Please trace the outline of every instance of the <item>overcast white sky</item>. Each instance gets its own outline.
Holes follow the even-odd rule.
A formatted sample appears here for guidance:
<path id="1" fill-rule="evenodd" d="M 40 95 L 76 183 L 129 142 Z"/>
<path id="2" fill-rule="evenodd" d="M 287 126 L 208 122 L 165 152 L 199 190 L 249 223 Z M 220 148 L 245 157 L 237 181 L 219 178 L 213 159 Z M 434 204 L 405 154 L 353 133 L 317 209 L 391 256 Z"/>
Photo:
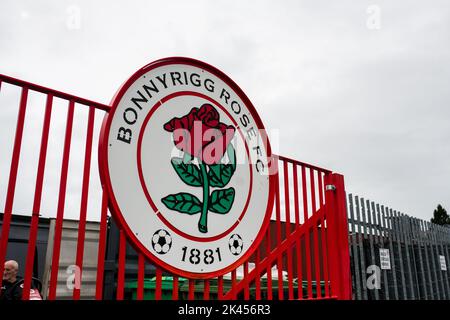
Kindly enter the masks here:
<path id="1" fill-rule="evenodd" d="M 12 76 L 108 104 L 121 84 L 140 67 L 159 58 L 170 56 L 188 56 L 214 65 L 236 81 L 254 104 L 268 130 L 280 130 L 279 154 L 344 173 L 347 192 L 361 195 L 410 215 L 428 220 L 439 202 L 450 211 L 450 143 L 450 7 L 448 0 L 330 1 L 136 1 L 2 1 L 0 5 L 0 73 Z M 0 161 L 0 211 L 3 211 L 8 169 L 17 108 L 13 90 L 4 85 L 0 94 L 0 127 L 2 150 Z M 23 173 L 19 177 L 19 186 L 15 211 L 25 213 L 31 211 L 31 200 L 24 204 L 19 201 L 34 189 L 34 178 Z M 40 136 L 40 125 L 26 127 L 28 134 Z M 77 135 L 73 144 L 83 150 L 84 135 Z M 54 121 L 64 122 L 65 114 L 55 110 Z M 80 202 L 70 198 L 71 185 L 68 185 L 68 206 Z M 27 117 L 42 116 L 42 111 L 30 111 Z M 22 152 L 38 154 L 32 142 L 31 147 Z M 82 154 L 79 166 L 71 162 L 80 177 Z M 64 127 L 54 127 L 63 136 Z M 92 170 L 97 175 L 96 158 Z M 85 130 L 85 123 L 81 121 L 80 129 Z M 98 114 L 97 129 L 102 116 Z M 90 212 L 91 218 L 99 216 Z M 57 185 L 52 194 L 57 194 Z"/>

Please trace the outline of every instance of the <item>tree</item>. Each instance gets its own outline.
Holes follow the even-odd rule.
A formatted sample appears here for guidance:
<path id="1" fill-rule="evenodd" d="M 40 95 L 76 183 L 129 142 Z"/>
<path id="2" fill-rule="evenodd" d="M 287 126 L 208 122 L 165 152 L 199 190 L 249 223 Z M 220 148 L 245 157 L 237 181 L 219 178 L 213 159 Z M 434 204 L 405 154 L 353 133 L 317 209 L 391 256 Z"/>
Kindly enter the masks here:
<path id="1" fill-rule="evenodd" d="M 431 220 L 432 223 L 440 225 L 450 224 L 450 216 L 448 215 L 446 210 L 439 204 L 433 213 L 433 217 Z"/>

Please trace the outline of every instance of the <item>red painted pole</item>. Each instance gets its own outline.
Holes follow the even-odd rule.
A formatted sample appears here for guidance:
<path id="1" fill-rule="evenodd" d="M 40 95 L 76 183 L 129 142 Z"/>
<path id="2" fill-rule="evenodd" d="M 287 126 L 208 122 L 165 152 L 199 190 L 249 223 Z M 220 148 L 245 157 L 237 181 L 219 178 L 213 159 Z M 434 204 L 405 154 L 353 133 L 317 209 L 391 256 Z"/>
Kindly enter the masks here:
<path id="1" fill-rule="evenodd" d="M 156 270 L 156 281 L 155 296 L 155 300 L 161 300 L 162 296 L 162 272 L 161 268 L 157 267 Z"/>
<path id="2" fill-rule="evenodd" d="M 120 230 L 119 241 L 119 256 L 118 267 L 117 288 L 116 299 L 119 300 L 123 300 L 124 296 L 124 290 L 125 274 L 126 252 L 126 238 L 124 230 Z"/>
<path id="3" fill-rule="evenodd" d="M 271 267 L 273 267 L 269 264 L 268 263 L 267 270 L 267 297 L 268 301 L 273 299 L 272 280 L 272 272 Z M 266 240 L 266 257 L 269 257 L 271 254 L 271 235 L 270 228 L 271 230 L 271 225 L 270 223 L 268 229 L 267 227 Z"/>
<path id="4" fill-rule="evenodd" d="M 67 182 L 68 168 L 70 152 L 70 148 L 72 135 L 72 129 L 74 113 L 74 101 L 70 100 L 67 116 L 65 137 L 61 170 L 59 194 L 56 222 L 55 225 L 55 231 L 52 260 L 51 269 L 51 274 L 48 299 L 53 301 L 56 297 L 57 281 L 59 268 L 60 248 L 61 248 L 62 232 L 66 192 Z"/>
<path id="5" fill-rule="evenodd" d="M 245 283 L 244 292 L 244 300 L 249 300 L 250 298 L 250 291 L 249 282 L 247 281 L 248 273 L 248 261 L 245 261 L 243 265 L 244 277 L 242 281 L 246 282 Z"/>
<path id="6" fill-rule="evenodd" d="M 289 181 L 288 162 L 285 161 L 283 167 L 284 180 L 285 206 L 285 210 L 286 226 L 285 230 L 286 234 L 286 239 L 292 233 L 291 230 L 290 206 L 289 187 Z M 289 300 L 293 300 L 294 296 L 293 287 L 293 279 L 292 260 L 291 249 L 288 249 L 286 253 L 287 257 L 288 282 L 288 296 Z"/>
<path id="7" fill-rule="evenodd" d="M 218 279 L 218 300 L 222 300 L 223 298 L 223 276 L 219 276 Z"/>
<path id="8" fill-rule="evenodd" d="M 179 290 L 179 280 L 178 276 L 173 276 L 173 285 L 172 300 L 178 300 L 179 296 L 178 292 Z"/>
<path id="9" fill-rule="evenodd" d="M 281 225 L 280 202 L 280 194 L 279 169 L 276 175 L 276 191 L 275 196 L 276 218 L 276 235 L 277 245 L 280 246 L 281 244 Z M 283 287 L 283 275 L 282 254 L 280 253 L 277 258 L 278 285 L 278 300 L 284 300 Z M 275 164 L 278 169 L 278 161 L 276 158 Z"/>
<path id="10" fill-rule="evenodd" d="M 3 275 L 4 267 L 4 262 L 6 254 L 9 235 L 10 224 L 14 199 L 16 183 L 20 154 L 22 139 L 25 115 L 28 95 L 28 88 L 24 87 L 22 90 L 20 104 L 17 121 L 13 152 L 11 161 L 9 179 L 6 199 L 3 220 L 1 237 L 0 242 L 0 274 Z M 3 278 L 0 278 L 0 289 L 1 287 Z"/>
<path id="11" fill-rule="evenodd" d="M 98 250 L 97 265 L 96 288 L 96 300 L 101 300 L 103 296 L 104 269 L 105 255 L 106 242 L 107 228 L 107 200 L 108 202 L 106 191 L 103 190 L 102 195 L 101 219 L 100 224 L 100 229 Z"/>
<path id="12" fill-rule="evenodd" d="M 210 283 L 209 279 L 205 279 L 204 282 L 204 300 L 209 300 L 210 298 Z"/>
<path id="13" fill-rule="evenodd" d="M 348 228 L 344 182 L 343 176 L 338 174 L 327 174 L 325 177 L 325 191 L 327 223 L 327 236 L 329 257 L 328 261 L 331 285 L 331 295 L 343 300 L 350 300 L 352 296 L 350 268 L 350 258 L 348 242 Z"/>
<path id="14" fill-rule="evenodd" d="M 77 246 L 76 259 L 76 266 L 78 266 L 80 270 L 79 277 L 80 275 L 80 279 L 79 283 L 81 284 L 82 278 L 83 266 L 83 262 L 85 239 L 85 235 L 87 215 L 87 211 L 89 187 L 91 160 L 92 146 L 94 122 L 95 108 L 91 106 L 89 110 L 86 138 L 85 150 L 84 169 L 83 176 L 82 193 L 80 211 L 80 217 L 79 222 Z M 81 293 L 81 288 L 76 288 L 75 286 L 73 294 L 73 300 L 79 300 Z"/>
<path id="15" fill-rule="evenodd" d="M 328 262 L 328 258 L 329 252 L 327 246 L 327 238 L 325 224 L 326 218 L 326 214 L 322 220 L 321 227 L 322 247 L 323 267 L 324 273 L 325 291 L 325 295 L 326 297 L 330 297 L 329 287 L 329 283 Z"/>
<path id="16" fill-rule="evenodd" d="M 306 270 L 307 286 L 308 298 L 312 298 L 312 286 L 311 263 L 311 259 L 310 236 L 310 228 L 305 229 L 305 244 Z M 308 221 L 309 217 L 308 216 L 308 201 L 307 192 L 306 175 L 306 171 L 304 165 L 301 169 L 302 175 L 302 183 L 303 195 L 304 225 Z"/>
<path id="17" fill-rule="evenodd" d="M 144 296 L 144 287 L 145 267 L 145 259 L 143 254 L 139 252 L 138 259 L 138 276 L 137 295 L 137 300 L 143 300 Z"/>
<path id="18" fill-rule="evenodd" d="M 232 299 L 235 300 L 237 299 L 236 286 L 236 269 L 233 269 L 231 272 L 231 279 L 232 295 Z"/>
<path id="19" fill-rule="evenodd" d="M 257 300 L 261 300 L 261 278 L 259 277 L 258 276 L 255 280 L 255 299 Z M 260 248 L 257 248 L 255 254 L 255 265 L 256 273 L 259 274 L 260 253 Z"/>
<path id="20" fill-rule="evenodd" d="M 31 225 L 30 230 L 29 243 L 27 252 L 26 265 L 24 277 L 24 284 L 22 298 L 24 301 L 29 299 L 33 269 L 35 255 L 35 248 L 36 244 L 40 210 L 45 164 L 47 152 L 49 129 L 50 125 L 53 97 L 50 93 L 47 97 L 46 107 L 42 132 L 39 158 L 35 189 Z"/>
<path id="21" fill-rule="evenodd" d="M 350 300 L 352 299 L 352 284 L 351 280 L 350 257 L 348 238 L 348 227 L 345 186 L 344 180 L 344 176 L 339 174 L 333 174 L 336 187 L 337 213 L 338 227 L 338 235 L 339 239 L 338 243 L 338 256 L 341 268 L 341 299 Z"/>
<path id="22" fill-rule="evenodd" d="M 188 300 L 194 300 L 195 294 L 194 296 L 195 292 L 195 280 L 193 279 L 189 279 L 189 285 Z"/>

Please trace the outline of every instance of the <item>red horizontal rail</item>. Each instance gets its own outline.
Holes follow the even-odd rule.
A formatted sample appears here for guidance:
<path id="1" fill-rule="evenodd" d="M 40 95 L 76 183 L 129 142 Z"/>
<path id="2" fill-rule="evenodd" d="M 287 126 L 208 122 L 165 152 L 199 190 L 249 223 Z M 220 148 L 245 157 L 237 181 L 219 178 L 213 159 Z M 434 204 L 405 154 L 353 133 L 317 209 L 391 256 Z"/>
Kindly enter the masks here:
<path id="1" fill-rule="evenodd" d="M 307 167 L 307 168 L 323 172 L 324 173 L 332 173 L 332 171 L 327 169 L 323 168 L 313 165 L 306 163 L 293 159 L 283 156 L 278 155 L 274 155 L 274 157 L 276 157 L 280 160 L 288 162 L 301 166 Z"/>
<path id="2" fill-rule="evenodd" d="M 68 100 L 72 100 L 76 103 L 79 103 L 88 106 L 92 106 L 98 109 L 106 111 L 110 111 L 110 106 L 83 98 L 70 94 L 39 85 L 2 74 L 0 74 L 0 82 L 4 82 L 23 87 L 27 87 L 28 89 L 47 94 L 51 94 L 56 97 Z"/>

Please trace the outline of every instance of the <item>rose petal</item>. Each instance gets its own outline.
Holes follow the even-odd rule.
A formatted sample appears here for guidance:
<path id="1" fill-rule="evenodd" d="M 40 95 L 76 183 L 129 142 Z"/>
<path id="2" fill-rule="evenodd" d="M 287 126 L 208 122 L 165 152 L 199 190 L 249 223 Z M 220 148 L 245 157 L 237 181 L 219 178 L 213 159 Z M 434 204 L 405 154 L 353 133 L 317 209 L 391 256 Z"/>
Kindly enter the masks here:
<path id="1" fill-rule="evenodd" d="M 219 124 L 219 118 L 220 116 L 216 109 L 210 104 L 203 104 L 200 108 L 197 114 L 198 118 L 209 127 L 216 128 Z"/>

